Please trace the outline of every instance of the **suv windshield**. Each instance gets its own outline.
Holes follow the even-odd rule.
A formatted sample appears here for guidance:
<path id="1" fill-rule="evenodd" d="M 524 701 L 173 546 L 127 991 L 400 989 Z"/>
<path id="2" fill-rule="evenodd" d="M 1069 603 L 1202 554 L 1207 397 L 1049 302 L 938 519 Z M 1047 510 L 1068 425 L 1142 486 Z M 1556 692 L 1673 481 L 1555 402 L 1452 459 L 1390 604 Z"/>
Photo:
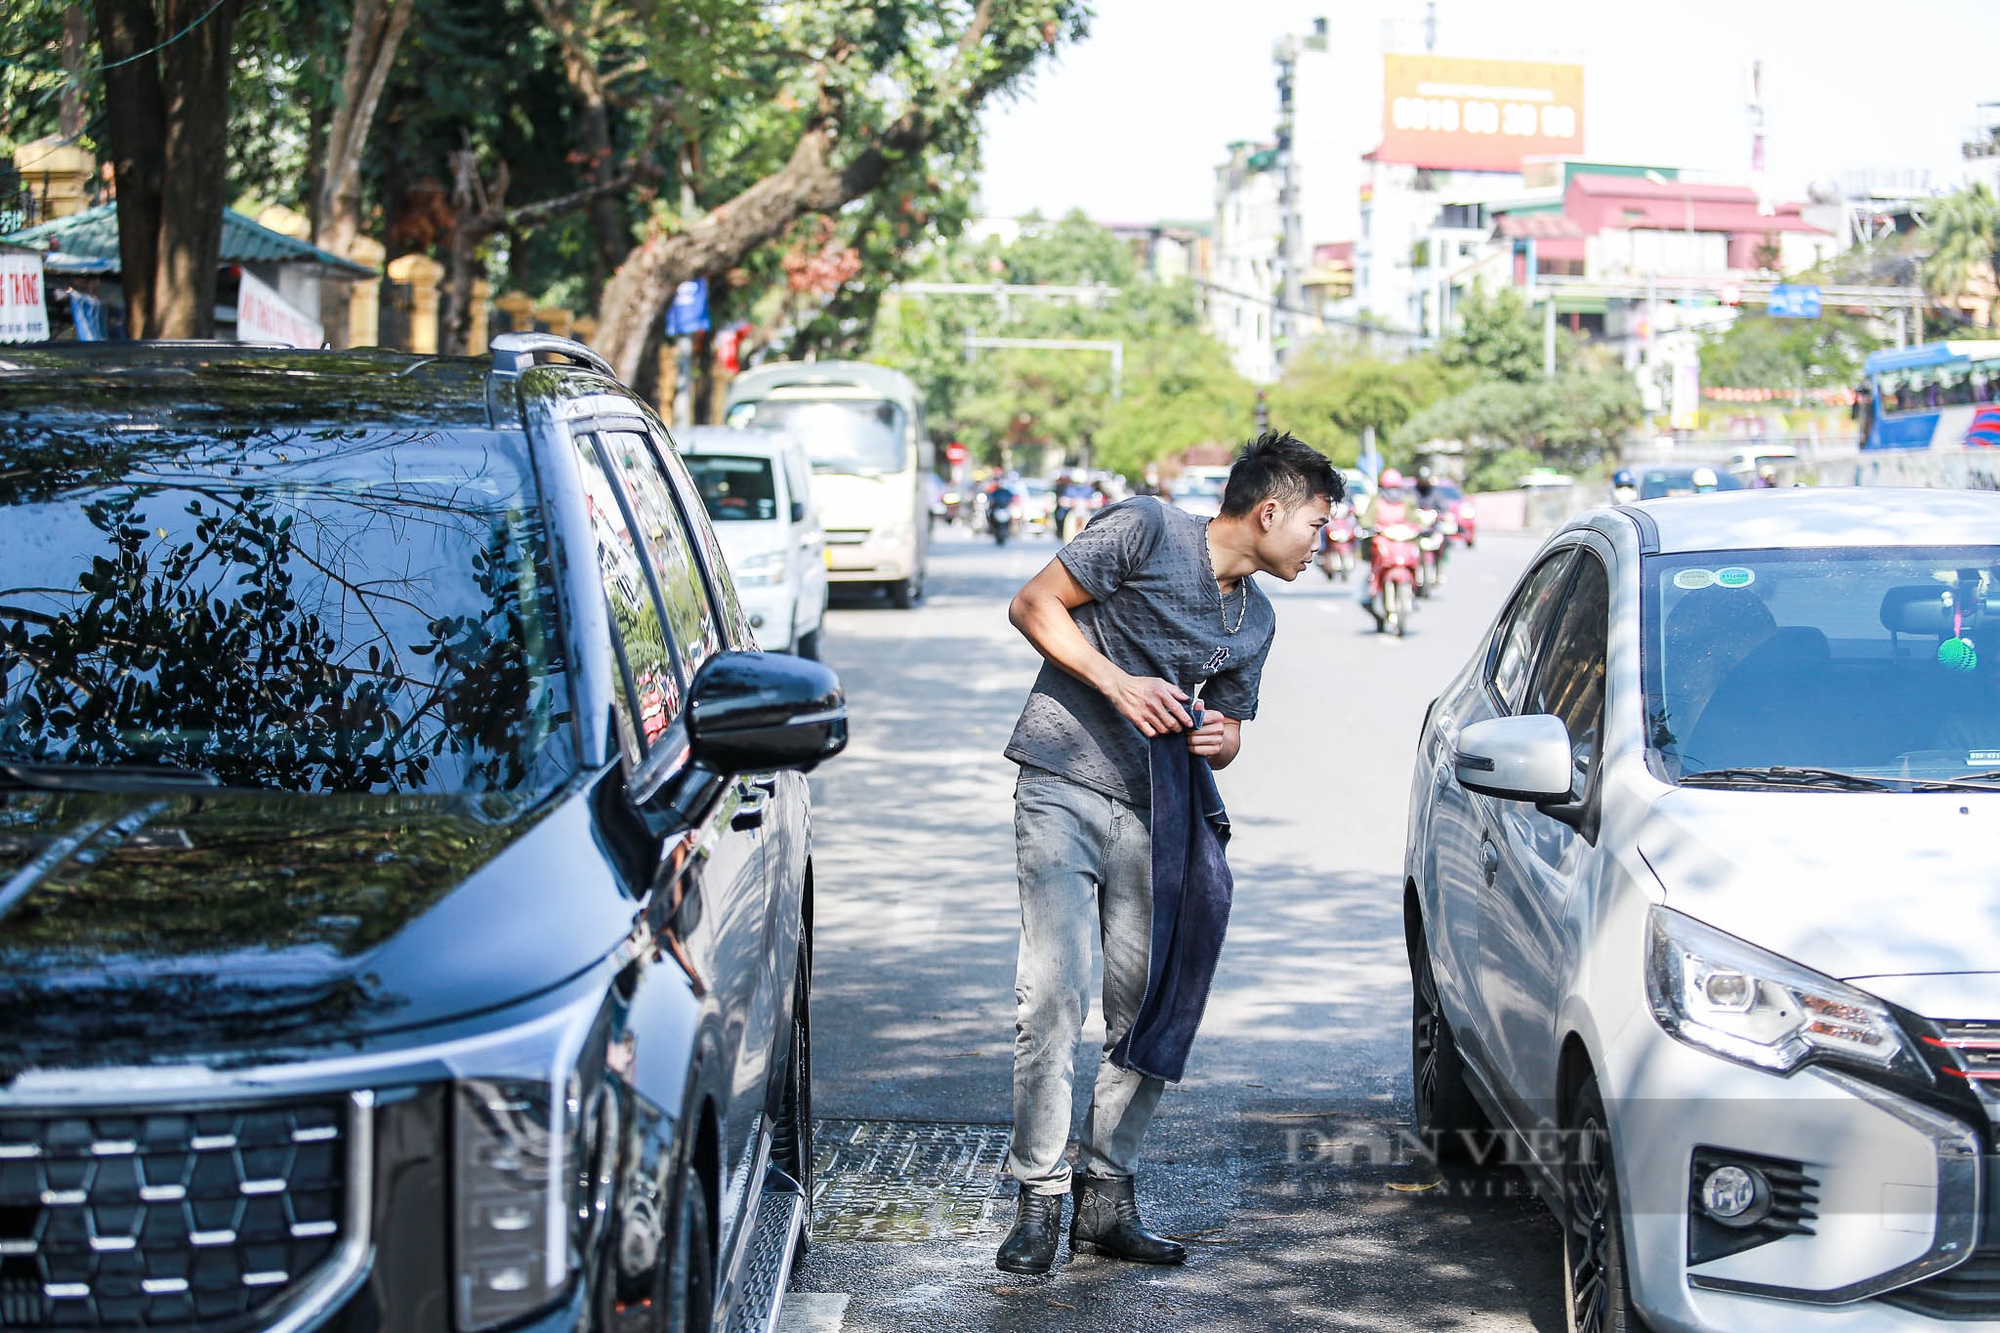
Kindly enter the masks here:
<path id="1" fill-rule="evenodd" d="M 769 521 L 778 518 L 776 488 L 771 461 L 760 457 L 683 453 L 682 459 L 697 486 L 710 519 L 715 522 L 746 521 Z"/>
<path id="2" fill-rule="evenodd" d="M 543 792 L 569 770 L 566 691 L 546 547 L 524 442 L 496 431 L 382 428 L 191 431 L 21 424 L 0 428 L 0 762 L 102 766 L 155 765 L 206 770 L 227 784 L 308 792 Z"/>
<path id="3" fill-rule="evenodd" d="M 1891 781 L 1963 778 L 2000 769 L 2000 620 L 2000 546 L 1964 548 L 1855 548 L 1749 551 L 1648 557 L 1644 565 L 1643 656 L 1649 742 L 1663 776 L 1676 780 L 1721 769 L 1822 768 Z"/>
<path id="4" fill-rule="evenodd" d="M 901 472 L 907 467 L 907 416 L 897 404 L 881 400 L 782 398 L 735 404 L 729 411 L 727 425 L 750 426 L 788 431 L 803 443 L 815 472 L 872 475 Z"/>

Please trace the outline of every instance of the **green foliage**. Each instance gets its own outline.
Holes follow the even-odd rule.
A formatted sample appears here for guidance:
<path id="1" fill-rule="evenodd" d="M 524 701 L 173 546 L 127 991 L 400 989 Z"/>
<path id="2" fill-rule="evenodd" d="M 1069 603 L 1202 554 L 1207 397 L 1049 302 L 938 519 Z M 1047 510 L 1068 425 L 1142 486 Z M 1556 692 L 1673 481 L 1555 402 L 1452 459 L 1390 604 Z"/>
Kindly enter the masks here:
<path id="1" fill-rule="evenodd" d="M 1440 347 L 1439 358 L 1447 367 L 1464 368 L 1481 377 L 1521 382 L 1541 376 L 1544 369 L 1544 335 L 1535 311 L 1512 287 L 1490 292 L 1476 286 L 1466 294 L 1457 310 L 1460 328 Z"/>
<path id="2" fill-rule="evenodd" d="M 1706 338 L 1700 350 L 1702 384 L 1723 387 L 1751 387 L 1846 386 L 1856 383 L 1867 354 L 1883 343 L 1860 321 L 1830 309 L 1818 320 L 1775 319 L 1759 314 L 1744 313 L 1727 329 Z"/>
<path id="3" fill-rule="evenodd" d="M 2000 199 L 1985 182 L 1977 182 L 1942 200 L 1927 220 L 1927 230 L 1934 239 L 1933 250 L 1923 269 L 1924 286 L 1936 297 L 1949 300 L 1966 293 L 1981 276 L 1990 283 L 2000 272 Z"/>
<path id="4" fill-rule="evenodd" d="M 1284 377 L 1270 392 L 1271 423 L 1294 432 L 1342 465 L 1352 465 L 1358 455 L 1362 431 L 1372 426 L 1384 440 L 1419 410 L 1430 405 L 1468 377 L 1466 372 L 1450 370 L 1428 355 L 1398 362 L 1345 357 L 1331 344 L 1315 344 L 1301 350 L 1286 367 Z"/>
<path id="5" fill-rule="evenodd" d="M 905 370 L 925 390 L 932 430 L 996 461 L 1004 451 L 1053 446 L 1079 458 L 1088 450 L 1095 465 L 1131 473 L 1200 444 L 1237 442 L 1251 430 L 1256 389 L 1235 372 L 1225 349 L 1203 327 L 1189 285 L 1151 283 L 1139 277 L 1130 250 L 1110 231 L 1075 213 L 1054 222 L 1031 216 L 1011 243 L 991 238 L 938 246 L 919 276 L 935 281 L 1021 283 L 1116 288 L 1093 303 L 1014 294 L 1004 305 L 989 296 L 905 296 L 885 302 L 870 357 Z M 1105 352 L 965 348 L 967 334 L 1123 342 L 1124 375 L 1120 402 L 1111 402 L 1110 357 Z"/>
<path id="6" fill-rule="evenodd" d="M 1395 452 L 1409 458 L 1431 441 L 1459 440 L 1466 451 L 1468 488 L 1476 490 L 1512 487 L 1529 466 L 1547 464 L 1566 469 L 1587 468 L 1615 445 L 1618 436 L 1636 426 L 1643 416 L 1638 391 L 1630 376 L 1618 371 L 1597 371 L 1529 381 L 1486 380 L 1416 413 L 1395 436 Z"/>

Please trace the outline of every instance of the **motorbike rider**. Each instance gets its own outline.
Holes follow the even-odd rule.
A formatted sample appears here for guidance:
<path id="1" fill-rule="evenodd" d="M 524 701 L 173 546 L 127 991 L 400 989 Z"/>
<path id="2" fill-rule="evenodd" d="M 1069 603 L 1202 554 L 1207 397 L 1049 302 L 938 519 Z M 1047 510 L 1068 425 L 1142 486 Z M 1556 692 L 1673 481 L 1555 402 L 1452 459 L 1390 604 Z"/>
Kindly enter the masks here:
<path id="1" fill-rule="evenodd" d="M 1435 510 L 1440 507 L 1435 498 L 1436 486 L 1431 467 L 1427 465 L 1419 465 L 1414 485 L 1417 504 L 1419 508 Z"/>
<path id="2" fill-rule="evenodd" d="M 1620 505 L 1632 503 L 1638 498 L 1638 488 L 1634 472 L 1628 468 L 1620 468 L 1612 476 L 1612 502 Z"/>
<path id="3" fill-rule="evenodd" d="M 1399 470 L 1392 467 L 1383 470 L 1377 479 L 1377 487 L 1364 515 L 1357 510 L 1360 532 L 1358 552 L 1359 565 L 1365 571 L 1374 559 L 1374 535 L 1384 527 L 1410 524 L 1413 520 L 1413 505 L 1405 487 L 1407 482 Z M 1358 581 L 1361 602 L 1364 608 L 1372 608 L 1373 598 L 1368 579 L 1363 578 Z"/>

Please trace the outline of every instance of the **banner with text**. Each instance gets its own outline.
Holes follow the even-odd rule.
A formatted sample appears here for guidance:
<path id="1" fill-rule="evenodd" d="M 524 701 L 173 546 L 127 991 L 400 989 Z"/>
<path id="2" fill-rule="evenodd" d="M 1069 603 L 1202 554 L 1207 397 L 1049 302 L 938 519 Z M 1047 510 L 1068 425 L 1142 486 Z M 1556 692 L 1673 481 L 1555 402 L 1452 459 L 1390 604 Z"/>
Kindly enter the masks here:
<path id="1" fill-rule="evenodd" d="M 1583 66 L 1394 54 L 1385 56 L 1384 136 L 1377 160 L 1428 168 L 1516 172 L 1526 155 L 1579 154 L 1583 151 Z"/>
<path id="2" fill-rule="evenodd" d="M 276 290 L 246 272 L 241 277 L 237 308 L 237 340 L 243 342 L 276 343 L 297 348 L 319 348 L 325 341 L 323 325 L 281 297 Z"/>
<path id="3" fill-rule="evenodd" d="M 43 284 L 43 262 L 39 253 L 0 253 L 0 342 L 28 342 L 46 340 L 51 336 Z"/>

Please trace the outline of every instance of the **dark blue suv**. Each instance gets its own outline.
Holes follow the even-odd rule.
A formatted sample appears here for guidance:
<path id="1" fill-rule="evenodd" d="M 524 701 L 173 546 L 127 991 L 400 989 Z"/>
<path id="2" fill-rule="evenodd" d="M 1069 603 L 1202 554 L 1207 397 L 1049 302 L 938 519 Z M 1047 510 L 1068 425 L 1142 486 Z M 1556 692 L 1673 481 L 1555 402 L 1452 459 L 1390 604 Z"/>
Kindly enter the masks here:
<path id="1" fill-rule="evenodd" d="M 810 1179 L 811 823 L 805 771 L 844 747 L 847 722 L 839 681 L 817 662 L 757 652 L 696 492 L 659 420 L 580 343 L 522 333 L 496 339 L 491 360 L 193 345 L 106 344 L 0 350 L 0 1328 L 401 1331 L 768 1328 L 807 1219 Z"/>

